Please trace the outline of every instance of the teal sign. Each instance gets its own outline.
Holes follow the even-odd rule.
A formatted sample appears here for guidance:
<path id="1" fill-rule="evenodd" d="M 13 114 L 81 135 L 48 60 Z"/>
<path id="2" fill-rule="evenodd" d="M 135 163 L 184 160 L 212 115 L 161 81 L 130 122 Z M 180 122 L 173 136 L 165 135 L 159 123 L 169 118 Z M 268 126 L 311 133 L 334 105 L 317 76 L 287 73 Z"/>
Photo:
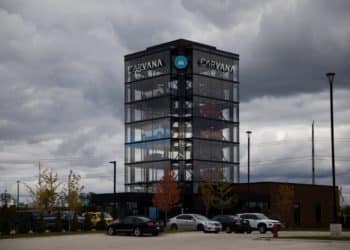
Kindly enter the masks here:
<path id="1" fill-rule="evenodd" d="M 179 69 L 183 69 L 187 67 L 188 63 L 188 61 L 186 57 L 185 56 L 179 55 L 180 56 L 176 56 L 175 59 L 174 63 L 176 68 Z"/>

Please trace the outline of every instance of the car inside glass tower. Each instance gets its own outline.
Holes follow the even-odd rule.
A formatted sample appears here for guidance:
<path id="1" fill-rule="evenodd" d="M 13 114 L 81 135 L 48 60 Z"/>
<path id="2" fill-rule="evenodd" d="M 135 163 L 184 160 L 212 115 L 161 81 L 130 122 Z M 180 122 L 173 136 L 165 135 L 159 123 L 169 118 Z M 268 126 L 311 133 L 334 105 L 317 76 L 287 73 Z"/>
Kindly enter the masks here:
<path id="1" fill-rule="evenodd" d="M 183 190 L 196 193 L 198 189 L 198 185 L 207 178 L 215 178 L 212 173 L 219 171 L 223 173 L 224 179 L 229 182 L 239 182 L 239 80 L 238 69 L 239 55 L 219 50 L 214 47 L 186 40 L 180 39 L 171 42 L 150 47 L 145 50 L 131 54 L 125 56 L 125 187 L 127 192 L 154 192 L 155 185 L 162 177 L 166 168 L 170 167 L 175 173 L 178 182 Z"/>

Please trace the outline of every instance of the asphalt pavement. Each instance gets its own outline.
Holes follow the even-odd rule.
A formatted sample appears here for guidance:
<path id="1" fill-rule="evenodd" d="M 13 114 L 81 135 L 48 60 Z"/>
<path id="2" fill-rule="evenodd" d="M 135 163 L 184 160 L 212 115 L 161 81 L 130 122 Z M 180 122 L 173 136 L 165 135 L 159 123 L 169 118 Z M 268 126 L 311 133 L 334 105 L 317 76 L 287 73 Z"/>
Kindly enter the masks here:
<path id="1" fill-rule="evenodd" d="M 242 250 L 246 249 L 277 250 L 297 249 L 318 250 L 337 250 L 350 250 L 350 241 L 332 241 L 310 240 L 273 239 L 271 233 L 261 234 L 255 232 L 251 234 L 228 234 L 223 232 L 218 234 L 207 234 L 200 232 L 182 232 L 178 233 L 163 234 L 157 237 L 147 236 L 140 237 L 128 236 L 109 236 L 105 234 L 87 234 L 30 238 L 5 239 L 0 241 L 0 250 L 37 250 L 41 249 L 46 250 L 105 250 L 113 249 L 124 250 L 143 250 L 176 250 L 180 249 L 193 250 L 228 250 L 237 249 Z M 330 234 L 327 232 L 280 232 L 280 236 L 287 236 L 326 235 Z M 350 232 L 344 234 L 350 236 Z"/>

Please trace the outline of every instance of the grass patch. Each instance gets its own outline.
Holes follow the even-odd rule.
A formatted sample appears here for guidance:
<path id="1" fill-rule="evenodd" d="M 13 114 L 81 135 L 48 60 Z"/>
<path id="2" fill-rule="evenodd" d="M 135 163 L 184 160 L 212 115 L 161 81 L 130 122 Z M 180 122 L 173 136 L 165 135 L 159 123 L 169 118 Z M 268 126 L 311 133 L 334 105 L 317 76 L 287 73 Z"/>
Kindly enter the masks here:
<path id="1" fill-rule="evenodd" d="M 85 231 L 67 232 L 56 232 L 38 233 L 30 233 L 24 234 L 6 235 L 2 235 L 0 236 L 0 240 L 4 239 L 8 239 L 27 238 L 43 237 L 58 236 L 76 235 L 89 234 L 104 234 L 107 232 L 104 230 L 100 231 Z"/>
<path id="2" fill-rule="evenodd" d="M 350 241 L 350 236 L 342 236 L 338 237 L 326 236 L 281 236 L 283 237 L 278 237 L 278 239 L 292 239 L 309 240 L 324 240 L 341 241 Z"/>

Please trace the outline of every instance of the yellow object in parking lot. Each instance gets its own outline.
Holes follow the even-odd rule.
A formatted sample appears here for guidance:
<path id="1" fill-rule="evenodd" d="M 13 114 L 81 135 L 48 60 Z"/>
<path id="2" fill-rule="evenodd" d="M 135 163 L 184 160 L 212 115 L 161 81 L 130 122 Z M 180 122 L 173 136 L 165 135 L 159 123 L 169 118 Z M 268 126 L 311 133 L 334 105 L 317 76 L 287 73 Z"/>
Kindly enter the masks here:
<path id="1" fill-rule="evenodd" d="M 92 222 L 93 226 L 97 226 L 96 225 L 100 220 L 101 222 L 102 213 L 103 213 L 104 219 L 106 223 L 109 223 L 113 221 L 113 219 L 111 215 L 109 213 L 105 212 L 88 212 L 87 214 L 91 217 L 91 224 Z"/>

